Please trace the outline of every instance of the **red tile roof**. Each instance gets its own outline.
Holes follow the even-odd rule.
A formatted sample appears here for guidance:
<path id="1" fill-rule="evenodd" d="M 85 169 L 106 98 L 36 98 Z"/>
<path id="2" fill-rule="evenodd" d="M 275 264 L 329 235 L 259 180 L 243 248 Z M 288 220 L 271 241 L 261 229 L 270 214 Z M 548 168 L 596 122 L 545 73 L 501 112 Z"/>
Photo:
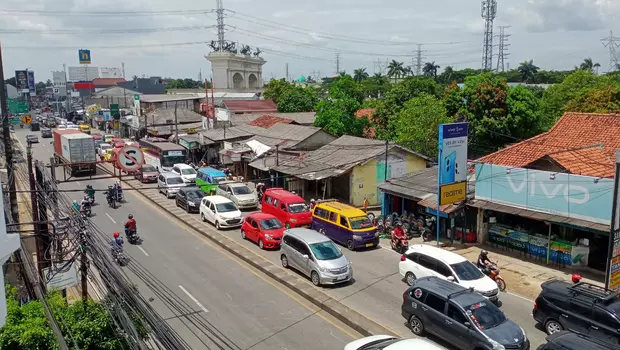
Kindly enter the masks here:
<path id="1" fill-rule="evenodd" d="M 91 82 L 96 86 L 100 86 L 98 87 L 105 86 L 116 86 L 118 82 L 123 82 L 127 81 L 123 78 L 96 78 Z"/>
<path id="2" fill-rule="evenodd" d="M 226 108 L 230 111 L 234 113 L 273 113 L 277 112 L 277 105 L 271 100 L 227 100 L 223 102 Z"/>
<path id="3" fill-rule="evenodd" d="M 282 123 L 289 124 L 293 123 L 294 121 L 290 119 L 278 117 L 266 114 L 267 115 L 263 115 L 249 123 L 249 125 L 261 127 L 266 129 L 278 123 Z"/>
<path id="4" fill-rule="evenodd" d="M 543 157 L 547 156 L 572 173 L 585 176 L 614 178 L 615 156 L 616 149 L 620 147 L 620 115 L 612 114 L 565 113 L 559 121 L 548 131 L 532 138 L 513 145 L 479 159 L 478 162 L 517 167 L 525 167 L 529 164 Z"/>

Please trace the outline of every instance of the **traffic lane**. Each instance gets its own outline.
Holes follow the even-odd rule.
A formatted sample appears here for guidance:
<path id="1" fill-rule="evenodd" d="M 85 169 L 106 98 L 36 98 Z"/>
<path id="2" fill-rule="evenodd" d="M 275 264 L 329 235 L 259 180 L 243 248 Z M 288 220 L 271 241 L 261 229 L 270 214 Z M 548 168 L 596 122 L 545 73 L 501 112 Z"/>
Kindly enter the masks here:
<path id="1" fill-rule="evenodd" d="M 211 321 L 219 330 L 230 337 L 235 336 L 236 343 L 243 348 L 247 347 L 276 332 L 282 331 L 257 348 L 266 348 L 277 343 L 278 347 L 307 348 L 317 345 L 316 337 L 320 334 L 330 335 L 317 342 L 321 348 L 331 349 L 342 348 L 346 342 L 353 338 L 316 314 L 317 310 L 304 307 L 230 258 L 206 244 L 193 234 L 178 225 L 150 204 L 144 202 L 128 191 L 126 195 L 128 202 L 123 204 L 121 208 L 112 211 L 102 206 L 93 207 L 96 214 L 94 221 L 104 230 L 111 232 L 121 226 L 128 212 L 133 213 L 138 222 L 138 229 L 145 242 L 140 246 L 125 245 L 129 255 L 152 273 L 156 279 L 176 294 L 184 298 L 190 305 L 199 306 L 189 295 L 197 299 L 208 312 L 205 317 Z M 299 336 L 299 329 L 304 329 L 304 336 Z"/>

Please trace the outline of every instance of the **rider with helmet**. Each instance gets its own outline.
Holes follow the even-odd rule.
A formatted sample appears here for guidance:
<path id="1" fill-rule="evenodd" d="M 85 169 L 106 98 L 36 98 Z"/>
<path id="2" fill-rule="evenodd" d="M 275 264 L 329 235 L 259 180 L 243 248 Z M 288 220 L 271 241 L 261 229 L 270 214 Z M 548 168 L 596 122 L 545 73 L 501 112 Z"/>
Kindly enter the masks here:
<path id="1" fill-rule="evenodd" d="M 92 199 L 94 202 L 95 196 L 95 192 L 97 192 L 93 189 L 92 185 L 87 185 L 85 190 L 84 192 L 86 196 L 86 199 Z"/>
<path id="2" fill-rule="evenodd" d="M 571 278 L 573 283 L 576 284 L 580 282 L 581 282 L 582 278 L 582 276 L 578 274 L 572 274 Z"/>
<path id="3" fill-rule="evenodd" d="M 396 239 L 405 239 L 407 238 L 401 223 L 399 220 L 396 224 L 396 226 L 393 231 L 393 237 Z"/>
<path id="4" fill-rule="evenodd" d="M 137 230 L 137 223 L 132 214 L 128 214 L 128 219 L 124 226 L 125 226 L 126 235 L 128 233 L 135 233 Z"/>
<path id="5" fill-rule="evenodd" d="M 488 253 L 487 251 L 483 249 L 480 253 L 477 262 L 477 267 L 479 267 L 484 273 L 488 275 L 490 272 L 490 266 L 492 266 L 492 263 L 488 257 Z"/>
<path id="6" fill-rule="evenodd" d="M 124 242 L 122 238 L 118 232 L 114 232 L 113 234 L 113 238 L 110 244 L 111 246 L 113 256 L 116 257 L 117 252 L 122 252 Z"/>

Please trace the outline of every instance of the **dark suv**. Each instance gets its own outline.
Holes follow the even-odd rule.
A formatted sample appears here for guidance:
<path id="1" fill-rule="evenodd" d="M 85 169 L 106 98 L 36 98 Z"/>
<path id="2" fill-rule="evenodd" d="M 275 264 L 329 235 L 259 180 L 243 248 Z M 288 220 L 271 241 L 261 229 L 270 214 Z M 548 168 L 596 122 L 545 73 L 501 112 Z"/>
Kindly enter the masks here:
<path id="1" fill-rule="evenodd" d="M 495 305 L 473 290 L 433 276 L 421 278 L 414 281 L 412 285 L 403 295 L 403 304 L 401 308 L 401 313 L 408 321 L 409 326 L 413 333 L 419 336 L 426 332 L 431 333 L 459 348 L 465 350 L 502 350 L 506 349 L 529 350 L 530 344 L 525 333 L 522 328 L 512 321 L 506 318 L 503 312 Z"/>
<path id="2" fill-rule="evenodd" d="M 620 311 L 620 300 L 615 292 L 601 287 L 583 282 L 575 284 L 557 280 L 552 280 L 543 283 L 541 292 L 537 298 L 534 305 L 533 316 L 535 320 L 543 325 L 547 334 L 552 334 L 565 329 L 573 330 L 610 343 L 617 346 L 620 340 L 620 322 L 616 314 Z"/>
<path id="3" fill-rule="evenodd" d="M 547 343 L 539 346 L 536 350 L 612 350 L 618 350 L 618 347 L 601 341 L 595 338 L 582 334 L 570 331 L 561 331 L 547 337 Z"/>

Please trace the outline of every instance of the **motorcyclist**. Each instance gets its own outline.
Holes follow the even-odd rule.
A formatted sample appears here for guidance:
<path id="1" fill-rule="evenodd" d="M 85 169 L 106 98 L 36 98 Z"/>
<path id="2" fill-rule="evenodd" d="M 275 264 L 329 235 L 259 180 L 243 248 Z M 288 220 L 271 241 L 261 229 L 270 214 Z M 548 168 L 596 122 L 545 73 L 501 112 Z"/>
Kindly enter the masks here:
<path id="1" fill-rule="evenodd" d="M 124 226 L 125 226 L 126 235 L 127 234 L 129 234 L 131 232 L 135 233 L 137 230 L 137 223 L 132 214 L 128 214 L 128 219 Z"/>
<path id="2" fill-rule="evenodd" d="M 104 193 L 105 196 L 106 194 L 107 202 L 109 203 L 114 199 L 115 191 L 114 187 L 112 185 L 108 186 L 107 192 L 106 190 Z"/>
<path id="3" fill-rule="evenodd" d="M 122 199 L 122 188 L 120 182 L 121 181 L 116 181 L 114 185 L 114 192 L 116 196 L 117 201 L 121 201 Z"/>
<path id="4" fill-rule="evenodd" d="M 77 200 L 74 200 L 72 206 L 72 210 L 73 208 L 74 213 L 79 213 L 81 208 L 81 207 Z"/>
<path id="5" fill-rule="evenodd" d="M 85 190 L 84 193 L 85 193 L 87 198 L 90 199 L 91 197 L 93 202 L 95 198 L 95 194 L 97 192 L 93 189 L 92 185 L 87 185 Z"/>
<path id="6" fill-rule="evenodd" d="M 397 221 L 396 226 L 393 231 L 393 239 L 397 240 L 406 239 L 407 237 L 402 226 L 402 223 Z"/>
<path id="7" fill-rule="evenodd" d="M 477 266 L 481 269 L 482 269 L 485 274 L 487 274 L 490 270 L 489 266 L 493 264 L 492 263 L 488 257 L 488 253 L 487 251 L 483 249 L 480 253 L 477 262 Z"/>
<path id="8" fill-rule="evenodd" d="M 118 232 L 114 232 L 112 241 L 110 243 L 112 251 L 113 256 L 116 257 L 116 254 L 123 251 L 123 246 L 124 242 L 122 238 Z"/>
<path id="9" fill-rule="evenodd" d="M 86 212 L 90 207 L 90 202 L 87 200 L 89 199 L 83 198 L 80 204 L 80 212 Z"/>

